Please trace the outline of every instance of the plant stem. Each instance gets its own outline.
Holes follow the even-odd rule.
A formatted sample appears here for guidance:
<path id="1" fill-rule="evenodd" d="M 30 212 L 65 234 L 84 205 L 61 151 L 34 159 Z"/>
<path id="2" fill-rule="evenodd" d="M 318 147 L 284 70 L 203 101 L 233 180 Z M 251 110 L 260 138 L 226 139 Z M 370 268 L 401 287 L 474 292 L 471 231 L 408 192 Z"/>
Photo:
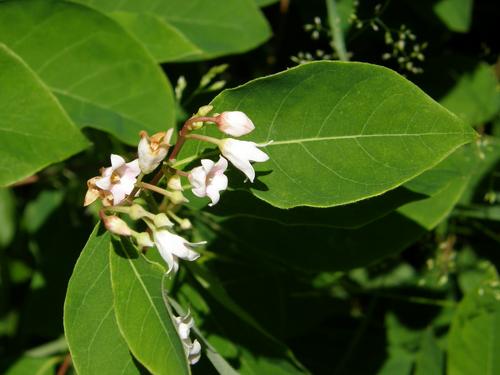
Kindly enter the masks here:
<path id="1" fill-rule="evenodd" d="M 189 134 L 185 136 L 185 138 L 190 139 L 194 139 L 198 140 L 215 144 L 218 146 L 220 144 L 221 140 L 217 138 L 206 136 L 198 134 Z"/>
<path id="2" fill-rule="evenodd" d="M 155 185 L 143 182 L 141 182 L 137 185 L 141 188 L 142 188 L 153 191 L 166 196 L 169 197 L 171 196 L 171 193 L 168 191 Z"/>
<path id="3" fill-rule="evenodd" d="M 68 371 L 70 367 L 72 362 L 71 355 L 69 352 L 64 358 L 64 360 L 62 364 L 59 368 L 57 372 L 57 375 L 65 375 Z"/>
<path id="4" fill-rule="evenodd" d="M 211 117 L 202 116 L 198 117 L 193 117 L 187 120 L 184 124 L 179 133 L 179 137 L 170 156 L 168 160 L 174 160 L 179 153 L 186 139 L 186 137 L 191 130 L 191 125 L 196 122 L 216 122 L 216 117 Z"/>
<path id="5" fill-rule="evenodd" d="M 136 181 L 136 185 L 131 192 L 127 198 L 126 202 L 131 203 L 132 203 L 132 201 L 139 190 L 139 187 L 136 186 L 141 183 L 142 179 L 144 176 L 145 175 L 141 172 L 137 178 Z"/>
<path id="6" fill-rule="evenodd" d="M 330 27 L 332 34 L 331 46 L 336 52 L 340 60 L 345 61 L 349 61 L 348 55 L 346 49 L 344 37 L 341 25 L 341 20 L 338 12 L 337 1 L 335 0 L 326 0 L 326 4 L 328 13 L 328 19 Z"/>

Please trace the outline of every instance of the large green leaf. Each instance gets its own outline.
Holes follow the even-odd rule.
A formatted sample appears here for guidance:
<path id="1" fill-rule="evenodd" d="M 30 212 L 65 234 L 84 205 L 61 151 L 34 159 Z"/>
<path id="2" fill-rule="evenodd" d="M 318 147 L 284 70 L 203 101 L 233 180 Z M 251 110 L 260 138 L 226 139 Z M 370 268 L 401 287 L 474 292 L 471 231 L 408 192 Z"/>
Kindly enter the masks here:
<path id="1" fill-rule="evenodd" d="M 478 374 L 489 375 L 498 374 L 500 370 L 500 358 L 498 354 L 500 350 L 500 303 L 498 299 L 499 289 L 491 286 L 498 285 L 498 279 L 494 278 L 483 283 L 479 287 L 470 291 L 460 303 L 451 326 L 448 342 L 448 375 L 474 375 Z"/>
<path id="2" fill-rule="evenodd" d="M 270 35 L 270 29 L 266 21 L 253 0 L 220 0 L 216 1 L 176 0 L 163 1 L 159 0 L 123 1 L 119 2 L 112 0 L 74 0 L 96 8 L 111 15 L 141 41 L 154 57 L 160 62 L 202 60 L 227 54 L 244 52 L 257 46 L 265 41 Z"/>
<path id="3" fill-rule="evenodd" d="M 140 373 L 128 349 L 127 344 L 121 335 L 116 322 L 113 304 L 113 296 L 111 286 L 109 262 L 110 240 L 110 235 L 98 225 L 92 233 L 76 265 L 68 286 L 64 312 L 64 321 L 65 333 L 72 356 L 73 364 L 80 375 L 105 374 L 125 374 L 132 375 Z"/>
<path id="4" fill-rule="evenodd" d="M 434 11 L 441 21 L 451 30 L 457 32 L 465 32 L 469 31 L 472 15 L 473 0 L 439 0 L 434 5 Z"/>
<path id="5" fill-rule="evenodd" d="M 1 43 L 3 39 L 2 24 L 2 4 L 0 4 L 0 88 L 0 142 L 0 186 L 5 186 L 27 177 L 50 164 L 61 161 L 78 152 L 87 146 L 85 139 L 71 121 L 60 105 L 44 84 L 32 70 L 12 51 Z"/>
<path id="6" fill-rule="evenodd" d="M 289 208 L 301 205 L 325 207 L 354 202 L 381 194 L 400 185 L 435 165 L 458 147 L 474 139 L 474 132 L 454 115 L 435 102 L 407 80 L 386 68 L 363 63 L 317 62 L 303 65 L 275 75 L 253 81 L 238 88 L 224 91 L 213 102 L 216 111 L 239 110 L 246 112 L 256 125 L 255 131 L 245 138 L 261 143 L 275 141 L 264 148 L 271 158 L 268 162 L 254 164 L 257 171 L 257 183 L 251 186 L 252 193 L 276 207 Z M 183 155 L 201 150 L 206 146 L 198 142 L 188 143 Z M 206 133 L 217 134 L 213 127 L 207 127 Z"/>
<path id="7" fill-rule="evenodd" d="M 129 143 L 136 145 L 139 131 L 143 129 L 152 132 L 163 130 L 174 124 L 174 103 L 172 89 L 161 70 L 143 47 L 120 26 L 107 17 L 89 8 L 76 4 L 54 1 L 35 0 L 31 1 L 0 1 L 0 40 L 22 58 L 56 96 L 73 120 L 81 127 L 92 127 L 104 130 Z M 27 118 L 39 132 L 47 132 L 50 128 L 31 118 Z M 67 141 L 64 149 L 69 149 Z"/>
<path id="8" fill-rule="evenodd" d="M 120 242 L 116 241 L 109 253 L 114 302 L 119 327 L 133 354 L 148 370 L 157 375 L 190 374 L 190 368 L 180 339 L 162 295 L 162 285 L 164 281 L 165 269 L 157 263 L 149 261 L 128 242 L 124 241 Z"/>

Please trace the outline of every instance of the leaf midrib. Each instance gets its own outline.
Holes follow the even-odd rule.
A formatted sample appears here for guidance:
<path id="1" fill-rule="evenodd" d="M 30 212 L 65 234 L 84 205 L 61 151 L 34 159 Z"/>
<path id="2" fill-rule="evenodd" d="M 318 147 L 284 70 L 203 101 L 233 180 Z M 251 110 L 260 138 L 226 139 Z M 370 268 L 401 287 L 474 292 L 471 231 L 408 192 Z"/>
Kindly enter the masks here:
<path id="1" fill-rule="evenodd" d="M 143 290 L 155 313 L 159 321 L 161 326 L 166 334 L 171 345 L 170 352 L 174 346 L 173 341 L 161 317 L 159 312 L 156 307 L 148 290 L 130 257 L 127 254 L 127 260 Z M 176 351 L 174 349 L 174 356 L 179 362 L 181 369 L 184 363 L 177 355 Z"/>
<path id="2" fill-rule="evenodd" d="M 334 140 L 351 139 L 367 138 L 388 137 L 411 137 L 430 136 L 453 135 L 463 135 L 467 134 L 464 131 L 460 132 L 440 132 L 418 133 L 403 133 L 381 134 L 364 134 L 346 135 L 340 136 L 318 137 L 306 138 L 294 139 L 278 141 L 273 141 L 269 139 L 263 142 L 272 142 L 265 146 L 270 147 L 278 145 L 289 144 L 298 144 L 308 142 L 317 142 Z"/>

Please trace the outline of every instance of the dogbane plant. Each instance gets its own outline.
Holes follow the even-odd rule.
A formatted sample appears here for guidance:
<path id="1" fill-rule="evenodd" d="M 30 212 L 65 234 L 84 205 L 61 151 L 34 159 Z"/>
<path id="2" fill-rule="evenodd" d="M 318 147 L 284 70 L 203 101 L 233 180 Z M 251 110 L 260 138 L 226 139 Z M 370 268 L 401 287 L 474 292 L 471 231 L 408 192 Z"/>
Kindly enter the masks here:
<path id="1" fill-rule="evenodd" d="M 236 137 L 248 134 L 254 130 L 255 126 L 245 113 L 238 111 L 227 111 L 217 115 L 208 116 L 213 107 L 205 105 L 197 114 L 186 121 L 181 129 L 176 143 L 172 145 L 173 128 L 150 136 L 144 131 L 140 131 L 140 139 L 137 150 L 137 158 L 127 163 L 123 157 L 114 154 L 110 156 L 111 166 L 101 168 L 100 175 L 87 180 L 88 189 L 84 201 L 85 207 L 100 199 L 103 206 L 99 213 L 106 229 L 114 235 L 132 238 L 139 250 L 143 251 L 155 247 L 167 265 L 167 274 L 170 278 L 179 271 L 179 259 L 187 261 L 196 261 L 201 255 L 193 249 L 204 246 L 205 241 L 191 242 L 179 233 L 191 229 L 191 224 L 187 218 L 180 218 L 176 213 L 188 200 L 183 193 L 186 182 L 196 197 L 208 197 L 211 201 L 210 206 L 216 205 L 220 198 L 220 193 L 228 188 L 228 177 L 224 174 L 228 167 L 228 160 L 252 182 L 256 176 L 250 161 L 261 162 L 268 160 L 268 155 L 259 149 L 260 145 L 249 141 L 242 141 L 231 138 L 217 139 L 196 133 L 202 128 L 214 124 L 224 133 Z M 176 168 L 176 159 L 184 144 L 191 139 L 215 144 L 221 153 L 216 163 L 209 159 L 201 159 L 200 165 L 187 172 Z M 200 359 L 201 346 L 198 340 L 191 341 L 189 333 L 194 321 L 190 314 L 173 318 L 189 363 L 194 364 Z M 141 193 L 147 191 L 159 194 L 163 198 L 161 203 L 140 199 Z M 135 231 L 120 215 L 128 216 L 130 222 L 143 222 L 146 226 L 146 231 Z M 146 182 L 146 177 L 156 171 L 153 178 Z M 137 202 L 151 202 L 146 204 Z"/>

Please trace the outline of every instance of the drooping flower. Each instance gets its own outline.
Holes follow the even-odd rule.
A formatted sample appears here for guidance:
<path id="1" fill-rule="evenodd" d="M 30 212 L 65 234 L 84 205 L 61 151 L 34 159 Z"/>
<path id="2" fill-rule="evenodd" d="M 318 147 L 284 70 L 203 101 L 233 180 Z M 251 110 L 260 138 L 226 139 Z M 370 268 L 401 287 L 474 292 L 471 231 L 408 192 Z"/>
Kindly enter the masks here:
<path id="1" fill-rule="evenodd" d="M 211 199 L 212 203 L 208 204 L 211 206 L 215 205 L 220 199 L 220 191 L 227 189 L 228 184 L 228 180 L 224 173 L 227 168 L 228 164 L 227 160 L 221 156 L 218 162 L 214 163 L 212 160 L 206 159 L 201 160 L 201 166 L 195 168 L 189 173 L 188 178 L 192 186 L 192 193 L 201 198 L 207 196 Z"/>
<path id="2" fill-rule="evenodd" d="M 154 241 L 162 257 L 168 265 L 168 273 L 176 273 L 178 269 L 178 258 L 190 261 L 193 261 L 199 258 L 200 254 L 194 251 L 192 248 L 205 244 L 207 242 L 190 243 L 182 237 L 172 233 L 166 229 L 157 229 L 153 231 L 153 235 Z"/>
<path id="3" fill-rule="evenodd" d="M 258 148 L 259 147 L 256 143 L 248 141 L 242 141 L 229 138 L 221 140 L 218 144 L 221 152 L 233 165 L 244 173 L 252 183 L 255 177 L 255 171 L 249 161 L 262 162 L 269 160 L 269 156 Z"/>
<path id="4" fill-rule="evenodd" d="M 150 137 L 148 135 L 145 131 L 141 131 L 141 139 L 138 146 L 138 158 L 141 171 L 145 174 L 151 173 L 153 170 L 157 168 L 166 156 L 169 148 L 169 143 L 173 130 L 174 129 L 170 129 L 166 132 L 159 132 Z"/>
<path id="5" fill-rule="evenodd" d="M 255 129 L 254 123 L 250 120 L 246 114 L 240 111 L 228 111 L 222 113 L 215 118 L 218 129 L 227 134 L 235 137 L 239 137 L 245 135 L 249 133 Z"/>
<path id="6" fill-rule="evenodd" d="M 133 160 L 132 162 L 126 163 L 122 157 L 118 155 L 112 154 L 111 157 L 111 166 L 102 170 L 102 175 L 94 180 L 94 186 L 102 190 L 103 191 L 111 193 L 114 205 L 118 205 L 132 192 L 138 176 L 141 171 L 138 164 L 138 159 Z"/>
<path id="7" fill-rule="evenodd" d="M 194 324 L 194 322 L 192 317 L 189 313 L 184 316 L 174 317 L 174 321 L 180 338 L 182 342 L 188 360 L 191 365 L 197 363 L 200 358 L 201 354 L 201 346 L 197 339 L 191 342 L 190 335 L 190 331 Z"/>

